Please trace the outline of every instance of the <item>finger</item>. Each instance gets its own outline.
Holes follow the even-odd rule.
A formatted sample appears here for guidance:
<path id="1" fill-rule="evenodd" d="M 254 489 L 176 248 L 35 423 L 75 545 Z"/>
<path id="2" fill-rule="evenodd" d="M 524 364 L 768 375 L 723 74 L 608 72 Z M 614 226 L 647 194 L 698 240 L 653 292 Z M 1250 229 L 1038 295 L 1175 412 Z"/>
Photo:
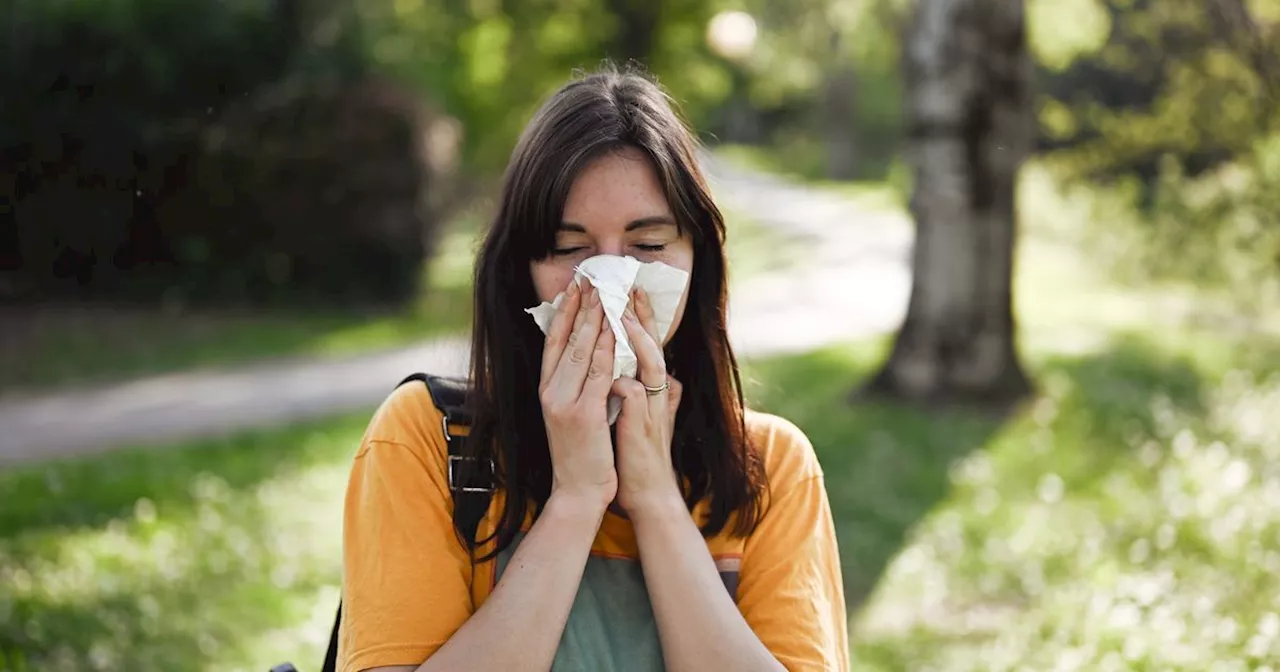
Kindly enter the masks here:
<path id="1" fill-rule="evenodd" d="M 642 327 L 636 315 L 629 313 L 624 313 L 622 322 L 633 349 L 636 353 L 638 362 L 638 377 L 646 386 L 655 387 L 661 385 L 667 376 L 663 354 L 659 346 L 649 333 Z"/>
<path id="2" fill-rule="evenodd" d="M 638 318 L 641 325 L 660 348 L 662 344 L 662 338 L 658 331 L 655 313 L 649 295 L 642 289 L 635 289 L 633 293 L 631 305 L 635 306 L 635 314 Z"/>
<path id="3" fill-rule="evenodd" d="M 584 282 L 580 284 L 576 282 L 573 284 L 578 287 L 579 303 L 579 307 L 574 316 L 572 327 L 567 338 L 566 348 L 573 348 L 576 340 L 587 317 L 590 306 L 590 291 L 591 287 Z"/>
<path id="4" fill-rule="evenodd" d="M 676 417 L 682 397 L 682 392 L 683 388 L 680 382 L 670 375 L 667 378 L 669 384 L 668 395 L 668 403 L 669 417 L 673 419 Z"/>
<path id="5" fill-rule="evenodd" d="M 623 323 L 632 346 L 636 353 L 638 364 L 638 379 L 645 387 L 659 387 L 668 379 L 664 360 L 661 350 L 649 334 L 642 328 L 634 315 L 624 314 Z M 648 396 L 651 406 L 651 412 L 656 413 L 664 408 L 667 401 L 667 391 Z"/>
<path id="6" fill-rule="evenodd" d="M 585 280 L 580 281 L 575 281 L 573 285 L 577 290 L 579 298 L 579 310 L 575 313 L 575 317 L 571 334 L 577 331 L 585 320 L 589 306 L 589 295 L 588 293 L 591 287 Z M 584 301 L 581 297 L 586 297 L 588 300 Z"/>
<path id="7" fill-rule="evenodd" d="M 545 386 L 550 379 L 575 327 L 582 303 L 580 299 L 581 293 L 576 283 L 571 283 L 548 328 L 544 344 L 540 382 L 540 386 Z"/>
<path id="8" fill-rule="evenodd" d="M 647 419 L 649 411 L 648 396 L 642 384 L 634 378 L 620 377 L 612 382 L 611 390 L 612 394 L 622 399 L 622 404 L 619 422 L 630 422 L 634 420 Z"/>
<path id="9" fill-rule="evenodd" d="M 597 339 L 583 388 L 582 397 L 598 401 L 602 401 L 606 399 L 612 385 L 614 368 L 616 340 L 612 329 L 608 327 L 607 322 L 602 327 L 602 331 Z"/>
<path id="10" fill-rule="evenodd" d="M 597 339 L 601 332 L 604 315 L 597 290 L 593 286 L 586 294 L 583 302 L 586 306 L 586 313 L 583 321 L 571 338 L 571 344 L 566 347 L 557 366 L 549 385 L 557 389 L 562 400 L 576 400 L 581 394 Z"/>
<path id="11" fill-rule="evenodd" d="M 574 347 L 590 308 L 591 286 L 583 282 L 574 281 L 572 284 L 578 297 L 578 308 L 573 314 L 572 326 L 566 338 L 566 343 L 561 353 L 563 357 L 563 350 Z M 559 366 L 559 359 L 558 359 L 555 366 Z"/>

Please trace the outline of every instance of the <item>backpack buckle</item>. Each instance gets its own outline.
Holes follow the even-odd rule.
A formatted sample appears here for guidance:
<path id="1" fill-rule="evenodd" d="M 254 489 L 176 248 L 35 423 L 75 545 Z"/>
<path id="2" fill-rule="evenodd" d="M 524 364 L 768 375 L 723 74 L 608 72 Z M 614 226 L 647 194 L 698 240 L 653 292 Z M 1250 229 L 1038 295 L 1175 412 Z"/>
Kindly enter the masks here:
<path id="1" fill-rule="evenodd" d="M 454 492 L 471 493 L 494 493 L 496 488 L 492 486 L 486 487 L 464 486 L 457 485 L 455 474 L 455 466 L 457 463 L 465 460 L 470 461 L 478 461 L 482 458 L 458 455 L 448 455 L 448 483 L 450 490 Z M 492 459 L 485 460 L 488 464 L 491 479 L 494 472 L 494 464 Z"/>
<path id="2" fill-rule="evenodd" d="M 449 419 L 447 414 L 443 414 L 441 418 L 443 435 L 447 444 L 453 441 L 453 435 L 450 431 L 449 426 Z"/>
<path id="3" fill-rule="evenodd" d="M 455 474 L 455 465 L 464 460 L 476 462 L 483 458 L 454 454 L 453 449 L 449 449 L 447 475 L 449 489 L 456 493 L 493 493 L 497 490 L 492 484 L 488 487 L 458 486 Z M 446 443 L 452 443 L 455 437 L 450 430 L 448 414 L 443 414 L 442 419 L 442 428 Z M 495 467 L 492 458 L 483 461 L 488 462 L 490 481 L 492 483 Z M 464 437 L 459 435 L 457 438 L 461 441 Z"/>

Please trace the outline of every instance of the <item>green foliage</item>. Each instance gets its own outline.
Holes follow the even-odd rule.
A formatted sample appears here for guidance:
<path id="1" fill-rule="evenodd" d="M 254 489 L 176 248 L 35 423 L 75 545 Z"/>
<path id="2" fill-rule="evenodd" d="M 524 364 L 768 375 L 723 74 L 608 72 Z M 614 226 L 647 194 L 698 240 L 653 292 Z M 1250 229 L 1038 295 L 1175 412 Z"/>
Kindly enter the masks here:
<path id="1" fill-rule="evenodd" d="M 168 304 L 243 300 L 321 304 L 405 304 L 418 291 L 425 261 L 433 250 L 439 220 L 424 194 L 440 187 L 424 165 L 418 104 L 413 98 L 381 82 L 365 81 L 333 86 L 305 86 L 296 91 L 277 92 L 267 101 L 234 106 L 201 135 L 204 142 L 195 158 L 189 186 L 157 206 L 155 215 L 165 240 L 173 246 L 175 274 L 160 273 L 158 290 Z"/>
<path id="2" fill-rule="evenodd" d="M 815 177 L 826 177 L 826 150 L 831 139 L 818 128 L 842 120 L 826 119 L 831 111 L 824 109 L 824 90 L 830 78 L 842 72 L 850 72 L 853 81 L 851 114 L 841 122 L 850 125 L 858 159 L 860 178 L 883 178 L 901 143 L 902 90 L 899 69 L 900 31 L 907 8 L 892 0 L 854 1 L 840 0 L 810 0 L 803 3 L 753 3 L 763 28 L 758 52 L 750 62 L 752 100 L 772 126 L 769 141 L 786 152 L 795 147 L 808 146 L 820 171 Z M 813 171 L 796 165 L 797 172 L 808 174 Z"/>
<path id="3" fill-rule="evenodd" d="M 0 198 L 15 211 L 16 237 L 0 240 L 0 269 L 7 272 L 0 290 L 9 296 L 139 299 L 170 304 L 326 300 L 406 300 L 431 249 L 434 204 L 453 193 L 424 162 L 439 143 L 430 129 L 439 112 L 456 120 L 464 142 L 449 162 L 483 184 L 501 169 L 521 128 L 540 101 L 578 70 L 635 57 L 649 66 L 697 123 L 727 94 L 727 68 L 708 53 L 703 34 L 712 5 L 701 0 L 664 0 L 659 5 L 629 0 L 557 0 L 511 3 L 494 0 L 231 0 L 126 0 L 110 3 L 23 0 L 3 17 L 3 34 L 16 36 L 0 69 L 0 96 L 25 103 L 0 110 L 0 149 L 19 167 L 14 178 L 0 178 Z"/>
<path id="4" fill-rule="evenodd" d="M 1254 308 L 1276 297 L 1275 280 L 1280 264 L 1275 204 L 1275 138 L 1280 131 L 1280 39 L 1274 2 L 1175 0 L 1121 2 L 1117 0 L 1038 0 L 1031 5 L 1031 40 L 1042 66 L 1043 93 L 1039 106 L 1043 146 L 1060 177 L 1090 182 L 1126 207 L 1106 218 L 1095 218 L 1096 228 L 1124 228 L 1125 232 L 1097 231 L 1095 235 L 1118 239 L 1127 256 L 1116 261 L 1131 276 L 1189 279 L 1224 290 Z M 1062 22 L 1067 13 L 1087 19 Z"/>
<path id="5" fill-rule="evenodd" d="M 1105 9 L 1100 0 L 1029 0 L 1026 5 L 1028 41 L 1037 63 L 1053 71 L 1063 71 L 1078 58 L 1095 53 L 1105 45 L 1111 33 L 1111 16 Z"/>
<path id="6" fill-rule="evenodd" d="M 765 129 L 761 138 L 724 138 L 731 142 L 757 142 L 779 153 L 790 167 L 787 171 L 817 179 L 830 179 L 827 159 L 833 142 L 853 142 L 857 179 L 883 179 L 889 172 L 903 136 L 901 117 L 903 95 L 898 64 L 899 35 L 908 7 L 895 0 L 852 2 L 848 0 L 810 0 L 782 3 L 758 0 L 744 4 L 760 23 L 760 43 L 743 67 L 748 74 L 747 97 Z M 850 78 L 849 100 L 832 101 L 828 96 L 834 76 Z M 832 127 L 843 124 L 849 127 L 850 133 L 833 134 Z"/>
<path id="7" fill-rule="evenodd" d="M 1253 33 L 1240 36 L 1218 9 L 1234 0 L 1203 2 L 1188 0 L 1129 3 L 1075 0 L 1082 16 L 1094 17 L 1051 39 L 1047 35 L 1062 23 L 1045 24 L 1067 8 L 1056 3 L 1032 13 L 1034 42 L 1043 64 L 1052 68 L 1045 79 L 1044 92 L 1053 135 L 1048 146 L 1064 154 L 1082 174 L 1099 177 L 1136 170 L 1146 181 L 1154 177 L 1162 156 L 1172 155 L 1193 174 L 1249 150 L 1253 139 L 1273 129 L 1277 118 L 1268 87 L 1279 74 L 1263 67 L 1276 47 L 1252 42 L 1272 29 L 1255 24 Z"/>
<path id="8" fill-rule="evenodd" d="M 1280 300 L 1280 199 L 1280 141 L 1274 136 L 1258 141 L 1254 150 L 1196 176 L 1188 176 L 1177 161 L 1167 156 L 1159 168 L 1155 184 L 1149 187 L 1133 176 L 1103 185 L 1089 185 L 1084 205 L 1093 224 L 1080 236 L 1111 264 L 1115 274 L 1126 282 L 1163 281 L 1191 281 L 1220 295 L 1228 307 L 1253 318 L 1265 316 Z"/>
<path id="9" fill-rule="evenodd" d="M 358 54 L 338 35 L 323 49 L 312 43 L 313 22 L 297 1 L 251 2 L 129 0 L 107 4 L 67 1 L 46 4 L 24 1 L 5 14 L 4 34 L 15 36 L 0 67 L 0 90 L 11 103 L 0 110 L 0 150 L 13 169 L 0 180 L 0 195 L 16 227 L 0 254 L 7 297 L 28 300 L 59 298 L 163 302 L 167 305 L 314 300 L 403 300 L 416 289 L 429 248 L 420 242 L 433 222 L 419 202 L 427 182 L 418 147 L 418 102 L 367 80 Z"/>
<path id="10" fill-rule="evenodd" d="M 710 4 L 699 0 L 663 0 L 657 3 L 637 3 L 626 0 L 548 0 L 541 2 L 500 3 L 495 0 L 452 1 L 354 0 L 361 38 L 377 67 L 429 94 L 448 113 L 462 121 L 465 128 L 464 161 L 473 171 L 494 172 L 502 168 L 521 129 L 542 99 L 567 81 L 574 70 L 598 68 L 605 59 L 624 64 L 629 39 L 647 39 L 653 47 L 642 63 L 666 86 L 694 120 L 704 119 L 708 110 L 726 96 L 724 67 L 709 55 L 703 37 Z M 657 19 L 648 36 L 633 37 L 626 31 L 644 29 L 623 20 L 638 12 L 643 19 Z"/>
<path id="11" fill-rule="evenodd" d="M 1280 301 L 1280 134 L 1256 140 L 1255 148 L 1237 159 L 1195 178 L 1184 177 L 1177 162 L 1170 161 L 1160 175 L 1149 224 L 1152 241 L 1145 266 L 1165 278 L 1187 273 L 1213 286 L 1232 290 L 1248 307 L 1265 310 Z"/>

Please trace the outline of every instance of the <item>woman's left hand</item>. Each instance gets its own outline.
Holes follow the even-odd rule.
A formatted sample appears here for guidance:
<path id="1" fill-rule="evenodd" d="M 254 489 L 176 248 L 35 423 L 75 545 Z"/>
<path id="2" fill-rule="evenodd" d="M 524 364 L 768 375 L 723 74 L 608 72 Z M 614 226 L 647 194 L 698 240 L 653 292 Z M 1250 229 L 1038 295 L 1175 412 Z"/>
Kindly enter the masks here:
<path id="1" fill-rule="evenodd" d="M 637 378 L 620 378 L 614 382 L 612 392 L 623 399 L 622 409 L 617 422 L 617 439 L 616 466 L 619 479 L 618 504 L 632 516 L 650 506 L 661 506 L 683 501 L 676 479 L 671 453 L 671 444 L 676 413 L 680 403 L 682 385 L 667 373 L 661 345 L 651 304 L 643 290 L 636 290 L 622 321 L 638 360 Z M 668 389 L 651 395 L 644 387 L 656 388 L 662 386 L 666 381 Z"/>

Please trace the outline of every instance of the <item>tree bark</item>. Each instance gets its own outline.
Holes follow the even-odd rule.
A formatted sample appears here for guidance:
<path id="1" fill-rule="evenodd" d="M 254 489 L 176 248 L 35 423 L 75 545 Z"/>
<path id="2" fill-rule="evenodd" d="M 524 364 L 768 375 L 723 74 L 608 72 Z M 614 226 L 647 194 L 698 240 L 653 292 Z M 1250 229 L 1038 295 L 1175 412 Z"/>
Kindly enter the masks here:
<path id="1" fill-rule="evenodd" d="M 842 38 L 839 32 L 833 29 L 831 33 L 832 64 L 829 68 L 824 81 L 821 110 L 823 133 L 827 150 L 826 177 L 833 180 L 852 180 L 857 177 L 858 165 L 857 126 L 857 104 L 858 74 L 852 59 L 842 47 Z"/>
<path id="2" fill-rule="evenodd" d="M 917 229 L 913 258 L 913 284 L 907 316 L 897 335 L 890 357 L 867 391 L 915 401 L 1007 402 L 1027 394 L 1031 387 L 1016 354 L 1012 293 L 1016 176 L 1034 141 L 1031 101 L 1032 66 L 1026 49 L 1023 0 L 919 0 L 903 44 L 909 133 L 907 155 L 916 181 L 910 207 Z"/>
<path id="3" fill-rule="evenodd" d="M 618 30 L 613 40 L 616 51 L 613 55 L 624 63 L 635 62 L 649 67 L 655 43 L 659 20 L 660 3 L 655 0 L 610 0 L 609 6 L 618 22 Z"/>

